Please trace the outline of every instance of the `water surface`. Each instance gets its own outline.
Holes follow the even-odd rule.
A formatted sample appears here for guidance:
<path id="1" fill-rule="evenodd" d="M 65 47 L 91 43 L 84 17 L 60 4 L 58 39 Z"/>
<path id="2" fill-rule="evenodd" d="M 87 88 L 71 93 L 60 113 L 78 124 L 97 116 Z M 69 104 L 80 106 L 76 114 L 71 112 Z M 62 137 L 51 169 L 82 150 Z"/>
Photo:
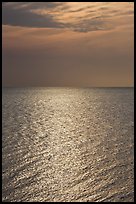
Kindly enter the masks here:
<path id="1" fill-rule="evenodd" d="M 133 185 L 134 174 L 133 170 L 134 164 L 134 118 L 133 113 L 134 111 L 133 88 L 96 88 L 92 89 L 88 88 L 81 89 L 73 88 L 20 88 L 16 89 L 12 88 L 4 88 L 2 97 L 3 101 L 2 108 L 2 180 L 2 196 L 3 202 L 44 201 L 61 201 L 65 202 L 82 201 L 100 201 L 111 201 L 127 201 L 129 202 L 134 200 L 134 183 Z"/>

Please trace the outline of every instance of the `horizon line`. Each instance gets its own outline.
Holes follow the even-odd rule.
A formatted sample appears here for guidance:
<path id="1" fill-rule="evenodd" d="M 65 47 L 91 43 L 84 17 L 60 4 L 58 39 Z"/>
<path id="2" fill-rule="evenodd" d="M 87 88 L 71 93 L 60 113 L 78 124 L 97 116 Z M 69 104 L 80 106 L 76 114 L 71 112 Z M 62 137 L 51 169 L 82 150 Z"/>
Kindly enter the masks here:
<path id="1" fill-rule="evenodd" d="M 134 86 L 2 86 L 2 88 L 134 88 Z"/>

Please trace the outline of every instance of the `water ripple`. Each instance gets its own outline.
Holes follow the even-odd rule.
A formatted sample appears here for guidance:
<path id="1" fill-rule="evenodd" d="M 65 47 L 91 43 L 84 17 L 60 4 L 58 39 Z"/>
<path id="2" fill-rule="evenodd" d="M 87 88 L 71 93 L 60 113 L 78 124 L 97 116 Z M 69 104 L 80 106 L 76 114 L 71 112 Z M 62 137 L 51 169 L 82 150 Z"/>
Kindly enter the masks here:
<path id="1" fill-rule="evenodd" d="M 2 196 L 3 202 L 23 202 L 27 201 L 36 202 L 34 201 L 48 202 L 52 201 L 57 202 L 61 201 L 65 202 L 69 201 L 100 202 L 120 202 L 127 201 L 129 202 L 134 200 L 134 171 L 134 144 L 133 89 L 126 88 L 122 89 L 95 89 L 45 88 L 30 88 L 26 89 L 4 89 L 3 93 L 2 122 Z"/>

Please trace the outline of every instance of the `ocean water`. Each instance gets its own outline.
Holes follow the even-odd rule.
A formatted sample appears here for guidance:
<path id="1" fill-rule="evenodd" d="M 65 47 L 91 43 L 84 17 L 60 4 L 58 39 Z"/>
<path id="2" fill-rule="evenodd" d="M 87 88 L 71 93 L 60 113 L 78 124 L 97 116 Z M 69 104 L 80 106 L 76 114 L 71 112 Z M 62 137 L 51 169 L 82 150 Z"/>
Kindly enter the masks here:
<path id="1" fill-rule="evenodd" d="M 29 201 L 56 202 L 60 201 L 64 202 L 68 201 L 91 202 L 95 201 L 100 202 L 127 202 L 134 201 L 134 97 L 133 88 L 54 88 L 4 88 L 2 94 L 2 202 L 20 202 Z"/>

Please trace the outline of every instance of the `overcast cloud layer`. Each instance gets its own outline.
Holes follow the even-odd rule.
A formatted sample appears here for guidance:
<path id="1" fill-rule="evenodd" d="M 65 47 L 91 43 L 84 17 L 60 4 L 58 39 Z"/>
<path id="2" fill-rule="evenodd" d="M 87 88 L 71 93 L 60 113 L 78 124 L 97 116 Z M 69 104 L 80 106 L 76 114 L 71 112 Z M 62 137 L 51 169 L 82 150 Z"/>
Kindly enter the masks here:
<path id="1" fill-rule="evenodd" d="M 130 3 L 125 4 L 121 3 L 104 3 L 99 2 L 91 3 L 73 2 L 73 4 L 70 2 L 61 2 L 63 3 L 55 2 L 22 2 L 14 3 L 3 3 L 3 11 L 2 13 L 3 25 L 8 25 L 28 27 L 48 28 L 65 28 L 77 31 L 85 32 L 89 31 L 102 30 L 110 29 L 113 27 L 112 20 L 115 17 L 126 16 L 133 15 L 134 10 L 132 4 Z"/>

